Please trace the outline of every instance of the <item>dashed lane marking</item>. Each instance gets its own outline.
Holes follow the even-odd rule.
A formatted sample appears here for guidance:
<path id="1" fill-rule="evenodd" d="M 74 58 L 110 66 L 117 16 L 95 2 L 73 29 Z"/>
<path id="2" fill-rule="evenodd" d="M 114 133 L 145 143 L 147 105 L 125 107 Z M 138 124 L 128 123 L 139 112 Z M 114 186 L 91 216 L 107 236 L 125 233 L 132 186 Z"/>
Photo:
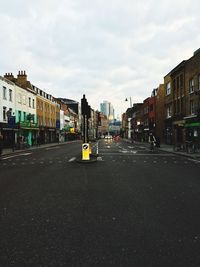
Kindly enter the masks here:
<path id="1" fill-rule="evenodd" d="M 192 159 L 188 159 L 188 161 L 192 161 L 192 162 L 200 164 L 200 161 L 198 160 Z"/>
<path id="2" fill-rule="evenodd" d="M 72 157 L 72 158 L 68 160 L 68 162 L 72 162 L 75 161 L 76 157 Z"/>
<path id="3" fill-rule="evenodd" d="M 131 150 L 131 153 L 136 154 L 137 152 L 138 151 Z"/>

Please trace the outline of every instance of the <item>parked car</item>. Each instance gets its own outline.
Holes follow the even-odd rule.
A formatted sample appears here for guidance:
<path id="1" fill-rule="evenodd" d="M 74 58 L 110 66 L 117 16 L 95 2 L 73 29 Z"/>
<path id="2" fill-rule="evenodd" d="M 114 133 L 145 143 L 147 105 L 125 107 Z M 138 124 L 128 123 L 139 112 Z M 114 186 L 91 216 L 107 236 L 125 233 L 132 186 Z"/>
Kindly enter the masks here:
<path id="1" fill-rule="evenodd" d="M 112 135 L 107 135 L 106 134 L 105 139 L 112 139 Z"/>

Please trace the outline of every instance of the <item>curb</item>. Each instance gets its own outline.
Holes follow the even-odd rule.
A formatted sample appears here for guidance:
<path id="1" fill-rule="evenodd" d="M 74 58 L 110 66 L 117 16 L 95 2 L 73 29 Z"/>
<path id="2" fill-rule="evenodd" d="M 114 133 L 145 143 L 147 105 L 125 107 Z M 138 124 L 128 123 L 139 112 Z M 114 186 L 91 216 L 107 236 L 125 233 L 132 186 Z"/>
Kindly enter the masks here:
<path id="1" fill-rule="evenodd" d="M 199 156 L 194 154 L 189 154 L 178 152 L 173 151 L 171 150 L 165 149 L 161 147 L 162 148 L 158 148 L 159 151 L 162 151 L 176 155 L 188 158 L 198 160 L 200 160 L 200 154 Z M 131 143 L 131 141 L 127 139 L 128 140 L 123 140 L 126 142 Z M 139 143 L 135 142 L 137 143 L 134 144 L 141 144 Z M 141 143 L 143 144 L 144 144 L 146 143 Z M 162 144 L 161 145 L 162 147 Z"/>

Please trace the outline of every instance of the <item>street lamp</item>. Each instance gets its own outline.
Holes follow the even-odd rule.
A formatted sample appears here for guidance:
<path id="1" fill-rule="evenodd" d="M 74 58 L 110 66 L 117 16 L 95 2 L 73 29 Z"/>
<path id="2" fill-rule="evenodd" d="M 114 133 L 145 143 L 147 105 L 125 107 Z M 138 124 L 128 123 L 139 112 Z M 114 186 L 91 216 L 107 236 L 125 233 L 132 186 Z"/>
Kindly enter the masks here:
<path id="1" fill-rule="evenodd" d="M 131 117 L 129 117 L 128 120 L 128 139 L 131 139 Z M 132 100 L 130 96 L 130 108 L 132 108 Z M 128 100 L 126 97 L 125 101 L 127 102 Z"/>
<path id="2" fill-rule="evenodd" d="M 132 98 L 130 96 L 130 108 L 132 108 Z M 125 100 L 127 103 L 128 99 L 128 98 L 126 98 Z"/>

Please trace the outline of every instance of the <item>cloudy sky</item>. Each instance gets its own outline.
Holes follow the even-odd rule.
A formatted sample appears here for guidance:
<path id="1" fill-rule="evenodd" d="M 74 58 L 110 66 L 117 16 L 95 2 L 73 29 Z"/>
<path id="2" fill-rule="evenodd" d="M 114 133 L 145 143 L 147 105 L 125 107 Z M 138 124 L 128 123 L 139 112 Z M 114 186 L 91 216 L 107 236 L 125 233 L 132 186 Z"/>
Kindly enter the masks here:
<path id="1" fill-rule="evenodd" d="M 200 33 L 199 29 L 200 21 L 200 0 L 194 0 L 93 0 L 29 0 L 11 0 L 5 1 L 1 0 L 0 17 L 0 49 L 1 53 L 0 68 L 0 76 L 10 71 L 15 75 L 21 70 L 26 70 L 29 80 L 35 85 L 56 97 L 64 97 L 79 100 L 85 93 L 89 103 L 95 109 L 99 109 L 99 104 L 104 100 L 110 101 L 119 115 L 129 106 L 129 102 L 124 101 L 126 97 L 131 98 L 133 103 L 140 102 L 149 96 L 152 90 L 163 82 L 163 77 L 174 67 L 184 59 L 188 59 L 200 46 Z"/>

